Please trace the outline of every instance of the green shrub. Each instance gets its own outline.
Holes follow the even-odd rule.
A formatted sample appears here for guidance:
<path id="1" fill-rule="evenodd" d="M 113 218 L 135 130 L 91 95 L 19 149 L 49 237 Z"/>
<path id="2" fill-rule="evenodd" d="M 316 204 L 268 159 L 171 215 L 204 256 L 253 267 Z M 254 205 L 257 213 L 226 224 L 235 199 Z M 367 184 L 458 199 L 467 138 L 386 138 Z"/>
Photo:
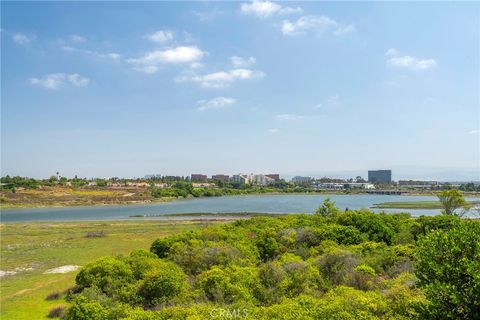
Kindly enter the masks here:
<path id="1" fill-rule="evenodd" d="M 346 226 L 352 226 L 356 228 L 361 232 L 366 234 L 369 240 L 379 242 L 384 242 L 391 245 L 395 233 L 395 229 L 394 225 L 395 221 L 392 217 L 385 214 L 378 214 L 368 211 L 360 210 L 362 211 L 348 211 L 337 215 L 337 223 Z"/>
<path id="2" fill-rule="evenodd" d="M 104 257 L 83 267 L 76 277 L 76 283 L 83 288 L 94 286 L 106 293 L 113 294 L 117 289 L 130 283 L 134 279 L 132 270 L 128 264 L 113 257 Z"/>
<path id="3" fill-rule="evenodd" d="M 325 253 L 317 259 L 316 264 L 321 274 L 331 285 L 335 286 L 347 283 L 352 275 L 354 269 L 359 263 L 359 259 L 350 252 L 345 250 L 338 249 L 333 251 Z"/>
<path id="4" fill-rule="evenodd" d="M 174 298 L 177 297 L 186 291 L 187 287 L 186 276 L 182 269 L 173 263 L 166 262 L 158 269 L 147 273 L 139 289 L 139 295 L 143 297 L 147 306 L 153 306 L 161 304 L 166 304 Z"/>
<path id="5" fill-rule="evenodd" d="M 461 221 L 449 230 L 438 230 L 430 233 L 419 241 L 415 257 L 415 273 L 419 280 L 420 287 L 424 288 L 429 303 L 426 310 L 427 315 L 432 318 L 445 319 L 480 319 L 480 224 L 475 221 Z"/>
<path id="6" fill-rule="evenodd" d="M 252 295 L 248 288 L 244 287 L 239 283 L 235 283 L 230 276 L 229 270 L 225 270 L 215 266 L 211 268 L 211 269 L 200 274 L 197 279 L 196 286 L 207 300 L 218 303 L 230 304 L 239 301 L 248 301 L 252 299 Z"/>
<path id="7" fill-rule="evenodd" d="M 86 297 L 82 296 L 78 296 L 67 311 L 64 320 L 105 320 L 109 319 L 109 314 L 108 310 L 104 307 L 97 301 L 89 301 Z"/>
<path id="8" fill-rule="evenodd" d="M 146 274 L 156 269 L 160 269 L 160 268 L 164 267 L 165 263 L 154 254 L 145 250 L 134 250 L 125 260 L 129 265 L 136 280 L 137 279 L 143 279 Z"/>

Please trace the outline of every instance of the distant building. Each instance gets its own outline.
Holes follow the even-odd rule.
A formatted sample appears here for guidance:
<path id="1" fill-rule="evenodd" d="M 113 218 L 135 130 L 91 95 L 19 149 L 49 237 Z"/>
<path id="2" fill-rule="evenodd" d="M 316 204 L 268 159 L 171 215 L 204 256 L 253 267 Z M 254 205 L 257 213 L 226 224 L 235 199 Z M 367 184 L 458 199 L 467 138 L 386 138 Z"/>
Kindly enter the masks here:
<path id="1" fill-rule="evenodd" d="M 263 186 L 268 185 L 274 183 L 275 180 L 265 175 L 261 174 L 236 174 L 238 175 L 233 175 L 231 178 L 231 182 L 236 183 L 245 184 L 249 184 Z"/>
<path id="2" fill-rule="evenodd" d="M 292 182 L 302 184 L 306 184 L 310 183 L 313 179 L 310 177 L 298 176 L 296 176 L 291 179 Z"/>
<path id="3" fill-rule="evenodd" d="M 320 183 L 316 184 L 316 188 L 319 189 L 337 189 L 339 190 L 344 188 L 344 183 L 326 182 L 324 183 Z"/>
<path id="4" fill-rule="evenodd" d="M 218 174 L 216 175 L 212 175 L 212 180 L 217 181 L 219 181 L 228 182 L 230 177 L 228 176 L 230 175 Z"/>
<path id="5" fill-rule="evenodd" d="M 262 174 L 254 174 L 250 176 L 250 183 L 257 185 L 263 186 L 268 185 L 274 183 L 275 180 L 274 179 Z"/>
<path id="6" fill-rule="evenodd" d="M 320 183 L 316 185 L 316 188 L 321 190 L 328 189 L 342 190 L 343 189 L 366 189 L 370 190 L 371 189 L 375 189 L 374 185 L 370 183 L 358 183 L 354 182 L 348 183 L 338 183 L 329 182 L 325 183 Z"/>
<path id="7" fill-rule="evenodd" d="M 233 175 L 230 179 L 232 183 L 245 184 L 251 183 L 248 175 L 242 174 L 236 174 L 238 175 Z"/>
<path id="8" fill-rule="evenodd" d="M 404 188 L 415 189 L 437 190 L 439 190 L 443 188 L 443 184 L 439 182 L 435 181 L 426 181 L 406 180 L 400 180 L 398 183 L 399 186 Z"/>
<path id="9" fill-rule="evenodd" d="M 356 182 L 352 182 L 350 183 L 345 183 L 344 186 L 345 189 L 359 188 L 360 189 L 375 189 L 375 186 L 371 183 L 364 183 Z"/>
<path id="10" fill-rule="evenodd" d="M 376 183 L 389 184 L 392 182 L 392 171 L 390 170 L 369 170 L 368 173 L 368 182 L 372 183 Z"/>
<path id="11" fill-rule="evenodd" d="M 169 181 L 176 181 L 183 180 L 183 177 L 177 176 L 167 176 L 163 177 L 164 180 Z"/>
<path id="12" fill-rule="evenodd" d="M 266 174 L 265 176 L 270 178 L 274 180 L 275 181 L 279 181 L 280 179 L 280 175 L 278 174 Z"/>
<path id="13" fill-rule="evenodd" d="M 201 174 L 192 174 L 191 177 L 191 181 L 194 182 L 203 182 L 207 180 L 207 175 Z"/>

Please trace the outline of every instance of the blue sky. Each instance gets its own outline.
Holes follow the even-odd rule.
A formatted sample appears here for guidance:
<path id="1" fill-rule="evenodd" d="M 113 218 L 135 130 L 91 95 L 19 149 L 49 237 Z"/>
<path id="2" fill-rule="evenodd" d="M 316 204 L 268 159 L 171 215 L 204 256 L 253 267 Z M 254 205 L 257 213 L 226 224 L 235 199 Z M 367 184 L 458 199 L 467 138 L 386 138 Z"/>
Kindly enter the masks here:
<path id="1" fill-rule="evenodd" d="M 395 178 L 415 178 L 422 172 L 443 172 L 443 176 L 420 176 L 424 178 L 479 179 L 479 92 L 480 85 L 479 46 L 479 3 L 442 3 L 268 2 L 103 2 L 71 3 L 59 2 L 39 3 L 17 2 L 1 3 L 2 151 L 2 174 L 47 177 L 55 173 L 90 177 L 139 176 L 150 173 L 186 175 L 192 173 L 278 172 L 282 174 L 364 174 L 367 169 L 398 168 Z"/>

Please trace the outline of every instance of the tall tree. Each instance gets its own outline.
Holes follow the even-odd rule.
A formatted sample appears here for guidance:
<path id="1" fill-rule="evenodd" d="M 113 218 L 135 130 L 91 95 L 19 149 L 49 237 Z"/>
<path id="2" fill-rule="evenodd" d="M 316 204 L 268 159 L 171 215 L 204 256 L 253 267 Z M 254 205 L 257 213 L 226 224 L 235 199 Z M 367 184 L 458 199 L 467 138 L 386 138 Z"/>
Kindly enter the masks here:
<path id="1" fill-rule="evenodd" d="M 454 215 L 461 216 L 467 211 L 465 210 L 458 213 L 454 212 L 458 209 L 463 208 L 467 209 L 467 202 L 464 198 L 461 192 L 456 189 L 451 189 L 449 190 L 445 190 L 441 192 L 437 195 L 442 205 L 443 209 L 442 213 L 448 215 Z"/>

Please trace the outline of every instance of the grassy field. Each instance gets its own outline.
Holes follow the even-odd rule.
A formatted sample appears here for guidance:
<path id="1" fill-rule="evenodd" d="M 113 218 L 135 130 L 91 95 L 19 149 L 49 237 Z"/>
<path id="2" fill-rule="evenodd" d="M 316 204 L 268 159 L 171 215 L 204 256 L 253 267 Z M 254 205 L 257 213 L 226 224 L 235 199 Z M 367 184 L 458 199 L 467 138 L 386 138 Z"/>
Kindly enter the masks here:
<path id="1" fill-rule="evenodd" d="M 418 201 L 416 202 L 387 202 L 376 204 L 373 206 L 374 208 L 395 209 L 442 209 L 442 204 L 438 201 Z M 480 204 L 480 202 L 476 201 L 469 202 L 470 205 L 476 205 Z"/>
<path id="2" fill-rule="evenodd" d="M 64 304 L 63 295 L 60 299 L 47 301 L 46 296 L 54 292 L 62 292 L 74 284 L 76 271 L 64 274 L 43 274 L 46 270 L 67 265 L 75 265 L 82 266 L 99 257 L 107 255 L 127 254 L 135 249 L 148 249 L 154 239 L 186 230 L 194 229 L 204 226 L 206 222 L 184 221 L 124 221 L 120 222 L 89 222 L 4 224 L 0 226 L 1 236 L 1 254 L 0 271 L 18 271 L 13 275 L 1 277 L 0 318 L 4 320 L 22 320 L 47 319 L 48 312 L 52 307 Z"/>

